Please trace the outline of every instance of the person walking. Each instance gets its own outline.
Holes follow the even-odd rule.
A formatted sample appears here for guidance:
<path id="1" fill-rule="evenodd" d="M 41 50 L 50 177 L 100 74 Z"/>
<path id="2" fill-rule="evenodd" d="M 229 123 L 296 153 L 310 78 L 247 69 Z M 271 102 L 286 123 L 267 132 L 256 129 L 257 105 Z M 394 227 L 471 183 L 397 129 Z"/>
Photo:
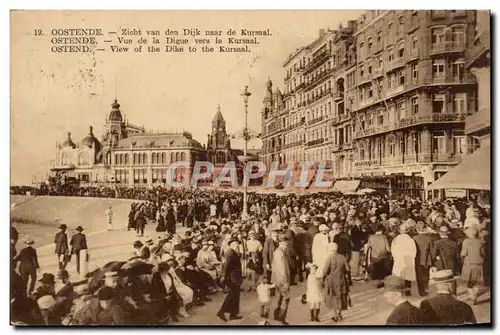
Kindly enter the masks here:
<path id="1" fill-rule="evenodd" d="M 108 208 L 106 211 L 107 225 L 108 226 L 107 229 L 108 231 L 112 231 L 113 229 L 113 212 L 112 207 L 110 204 Z"/>
<path id="2" fill-rule="evenodd" d="M 385 229 L 382 224 L 378 224 L 375 230 L 375 234 L 369 236 L 367 244 L 365 245 L 366 251 L 365 255 L 369 255 L 369 261 L 370 267 L 369 271 L 371 275 L 371 279 L 377 281 L 377 288 L 383 287 L 383 279 L 391 273 L 390 245 L 384 233 Z"/>
<path id="3" fill-rule="evenodd" d="M 433 237 L 429 234 L 428 234 L 425 226 L 421 221 L 416 224 L 417 235 L 413 237 L 417 248 L 416 271 L 417 288 L 420 296 L 424 296 L 428 295 L 429 285 L 429 273 L 430 269 L 433 265 L 432 253 L 433 243 Z"/>
<path id="4" fill-rule="evenodd" d="M 479 232 L 474 226 L 467 229 L 466 232 L 467 238 L 463 241 L 461 255 L 464 261 L 461 276 L 463 280 L 467 283 L 467 292 L 473 304 L 477 304 L 477 298 L 480 288 L 483 284 L 483 267 L 485 251 L 484 250 L 484 243 L 478 236 Z"/>
<path id="5" fill-rule="evenodd" d="M 457 242 L 449 238 L 450 232 L 448 226 L 444 225 L 439 228 L 439 235 L 440 239 L 434 242 L 432 250 L 432 255 L 434 266 L 437 270 L 451 270 L 455 275 L 459 274 L 460 270 L 460 251 L 458 247 Z M 456 295 L 456 281 L 451 284 L 452 286 L 452 293 Z"/>
<path id="6" fill-rule="evenodd" d="M 75 230 L 78 232 L 76 234 L 72 236 L 70 243 L 71 247 L 71 254 L 75 254 L 76 266 L 76 270 L 79 275 L 80 273 L 80 251 L 82 250 L 86 250 L 88 249 L 87 245 L 86 236 L 81 232 L 84 230 L 82 226 L 78 226 Z"/>
<path id="7" fill-rule="evenodd" d="M 400 234 L 394 238 L 391 244 L 391 250 L 394 261 L 392 272 L 392 274 L 404 279 L 407 288 L 406 295 L 411 295 L 411 282 L 416 281 L 415 260 L 417 251 L 415 241 L 408 235 L 406 226 L 404 224 L 400 226 Z"/>
<path id="8" fill-rule="evenodd" d="M 61 224 L 59 227 L 60 231 L 55 235 L 55 252 L 58 258 L 59 269 L 65 269 L 68 262 L 69 251 L 67 234 L 66 232 L 67 228 L 66 224 Z"/>
<path id="9" fill-rule="evenodd" d="M 274 252 L 271 266 L 272 270 L 271 282 L 275 285 L 276 291 L 276 307 L 274 311 L 274 320 L 279 321 L 284 325 L 288 325 L 286 318 L 290 297 L 290 288 L 291 280 L 289 259 L 288 258 L 286 252 L 288 245 L 288 241 L 285 234 L 280 234 L 278 237 L 278 246 Z"/>
<path id="10" fill-rule="evenodd" d="M 29 236 L 25 241 L 26 247 L 21 250 L 18 255 L 14 259 L 17 265 L 17 272 L 20 276 L 22 280 L 24 289 L 27 290 L 28 295 L 31 295 L 35 288 L 37 278 L 37 274 L 40 270 L 40 266 L 38 260 L 36 249 L 31 246 L 35 243 Z M 29 287 L 27 286 L 29 281 Z"/>
<path id="11" fill-rule="evenodd" d="M 227 288 L 227 293 L 223 303 L 217 314 L 218 317 L 225 322 L 228 321 L 224 313 L 229 313 L 229 320 L 236 320 L 243 318 L 239 315 L 240 291 L 242 280 L 242 270 L 240 257 L 237 252 L 239 244 L 239 240 L 236 238 L 231 238 L 228 243 L 230 249 L 226 252 L 222 272 L 222 280 Z"/>
<path id="12" fill-rule="evenodd" d="M 341 311 L 347 309 L 348 305 L 348 294 L 349 290 L 348 279 L 348 271 L 350 271 L 349 265 L 345 256 L 338 253 L 338 245 L 335 243 L 330 243 L 324 268 L 322 273 L 323 295 L 325 302 L 325 304 L 328 308 L 333 310 L 333 315 L 332 320 L 336 322 L 342 319 Z"/>

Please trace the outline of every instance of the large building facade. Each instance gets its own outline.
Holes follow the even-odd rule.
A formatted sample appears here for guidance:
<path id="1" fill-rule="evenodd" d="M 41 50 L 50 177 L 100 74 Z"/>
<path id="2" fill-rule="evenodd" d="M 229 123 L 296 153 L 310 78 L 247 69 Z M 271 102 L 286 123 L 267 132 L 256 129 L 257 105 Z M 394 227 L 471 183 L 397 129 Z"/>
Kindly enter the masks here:
<path id="1" fill-rule="evenodd" d="M 477 146 L 477 141 L 465 127 L 466 116 L 478 111 L 478 81 L 466 56 L 476 43 L 475 29 L 479 21 L 478 12 L 461 10 L 449 11 L 368 11 L 356 21 L 334 31 L 321 31 L 317 40 L 293 53 L 285 62 L 285 91 L 282 104 L 277 106 L 268 81 L 262 119 L 263 161 L 267 163 L 277 160 L 283 163 L 307 160 L 326 162 L 334 179 L 358 179 L 367 187 L 387 190 L 393 194 L 404 192 L 427 197 L 434 194 L 425 194 L 424 189 L 456 165 Z M 487 77 L 490 70 L 475 70 Z M 479 97 L 489 112 L 486 97 Z"/>
<path id="2" fill-rule="evenodd" d="M 167 182 L 167 171 L 171 164 L 178 162 L 188 162 L 187 166 L 183 166 L 175 169 L 173 177 L 174 181 L 187 181 L 191 176 L 192 169 L 196 161 L 210 161 L 217 167 L 222 166 L 228 161 L 234 161 L 240 152 L 231 148 L 229 137 L 226 130 L 226 125 L 219 106 L 212 123 L 212 132 L 208 136 L 208 142 L 206 147 L 194 139 L 190 133 L 155 133 L 146 131 L 143 127 L 135 126 L 127 121 L 120 110 L 120 104 L 115 100 L 106 119 L 105 132 L 100 142 L 95 136 L 91 127 L 88 135 L 79 142 L 74 143 L 69 132 L 65 141 L 56 145 L 56 157 L 52 164 L 51 171 L 54 177 L 69 177 L 85 184 L 110 184 L 130 187 L 165 186 Z"/>

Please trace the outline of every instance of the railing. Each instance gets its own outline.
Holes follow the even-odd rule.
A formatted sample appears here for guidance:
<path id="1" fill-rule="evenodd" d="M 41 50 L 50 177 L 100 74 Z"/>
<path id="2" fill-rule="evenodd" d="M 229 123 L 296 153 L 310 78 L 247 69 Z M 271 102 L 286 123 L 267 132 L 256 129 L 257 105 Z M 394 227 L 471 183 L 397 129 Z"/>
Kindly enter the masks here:
<path id="1" fill-rule="evenodd" d="M 366 83 L 369 83 L 372 79 L 371 75 L 367 74 L 366 75 L 360 76 L 359 77 L 358 81 L 358 85 L 362 85 Z"/>
<path id="2" fill-rule="evenodd" d="M 359 138 L 404 128 L 412 126 L 423 123 L 432 123 L 455 122 L 462 122 L 466 119 L 466 114 L 436 113 L 431 114 L 427 114 L 401 119 L 395 123 L 374 127 L 368 128 L 364 130 L 359 130 L 354 133 L 354 138 Z"/>
<path id="3" fill-rule="evenodd" d="M 335 102 L 342 101 L 344 98 L 344 92 L 336 91 L 337 92 L 333 93 L 333 99 Z"/>
<path id="4" fill-rule="evenodd" d="M 432 162 L 442 163 L 459 162 L 461 161 L 461 154 L 447 153 L 442 154 L 434 153 L 433 153 L 431 157 Z"/>
<path id="5" fill-rule="evenodd" d="M 317 86 L 317 84 L 321 82 L 321 80 L 325 78 L 334 71 L 331 69 L 329 69 L 322 72 L 305 85 L 305 89 L 309 90 L 312 89 Z"/>
<path id="6" fill-rule="evenodd" d="M 474 76 L 470 73 L 463 73 L 462 75 L 458 76 L 447 75 L 438 77 L 428 77 L 424 78 L 424 82 L 428 84 L 437 84 L 441 85 L 452 84 L 472 84 L 476 83 L 476 80 Z"/>
<path id="7" fill-rule="evenodd" d="M 307 142 L 307 146 L 312 146 L 321 144 L 325 142 L 325 139 L 323 138 L 319 138 L 321 139 L 318 139 Z"/>
<path id="8" fill-rule="evenodd" d="M 326 50 L 321 53 L 317 55 L 313 59 L 309 64 L 307 64 L 304 70 L 307 72 L 311 71 L 311 70 L 319 65 L 324 61 L 330 56 L 330 54 L 328 50 Z"/>
<path id="9" fill-rule="evenodd" d="M 324 120 L 324 117 L 322 116 L 320 116 L 316 118 L 309 121 L 308 121 L 307 125 L 309 126 L 320 122 Z"/>
<path id="10" fill-rule="evenodd" d="M 386 67 L 386 71 L 389 72 L 394 70 L 405 66 L 405 62 L 404 57 L 398 57 L 389 62 L 388 63 Z"/>
<path id="11" fill-rule="evenodd" d="M 304 142 L 303 140 L 299 140 L 301 141 L 297 141 L 292 143 L 285 144 L 283 147 L 283 149 L 286 149 L 299 146 L 303 144 Z"/>
<path id="12" fill-rule="evenodd" d="M 346 112 L 346 113 L 339 114 L 338 117 L 338 122 L 342 122 L 347 120 L 351 118 L 350 112 Z"/>
<path id="13" fill-rule="evenodd" d="M 357 168 L 369 167 L 374 166 L 388 166 L 408 164 L 419 163 L 457 163 L 461 161 L 463 154 L 448 153 L 440 154 L 436 153 L 432 154 L 428 152 L 422 152 L 424 153 L 402 155 L 394 156 L 385 156 L 380 159 L 362 160 L 355 160 L 353 165 Z"/>
<path id="14" fill-rule="evenodd" d="M 452 41 L 448 41 L 450 42 L 442 42 L 431 45 L 431 49 L 430 54 L 436 54 L 454 52 L 462 52 L 464 51 L 466 46 L 464 42 Z"/>

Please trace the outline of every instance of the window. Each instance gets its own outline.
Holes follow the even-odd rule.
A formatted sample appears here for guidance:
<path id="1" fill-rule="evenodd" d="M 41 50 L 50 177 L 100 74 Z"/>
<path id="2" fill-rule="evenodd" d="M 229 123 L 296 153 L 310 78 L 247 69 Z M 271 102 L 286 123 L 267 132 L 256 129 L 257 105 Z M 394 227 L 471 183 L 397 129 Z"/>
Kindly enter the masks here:
<path id="1" fill-rule="evenodd" d="M 69 164 L 67 162 L 67 154 L 65 153 L 64 152 L 61 156 L 61 165 L 65 165 Z"/>
<path id="2" fill-rule="evenodd" d="M 442 60 L 435 60 L 433 63 L 432 74 L 433 72 L 433 78 L 444 78 L 444 61 Z"/>
<path id="3" fill-rule="evenodd" d="M 402 43 L 399 47 L 398 52 L 398 57 L 400 58 L 404 58 L 404 46 Z"/>
<path id="4" fill-rule="evenodd" d="M 404 31 L 404 17 L 402 16 L 401 15 L 398 19 L 398 33 L 402 34 Z"/>
<path id="5" fill-rule="evenodd" d="M 382 110 L 381 109 L 378 113 L 378 121 L 377 119 L 378 125 L 383 125 L 384 123 L 384 111 Z"/>
<path id="6" fill-rule="evenodd" d="M 418 50 L 418 38 L 417 36 L 413 36 L 412 39 L 412 51 L 415 52 Z"/>
<path id="7" fill-rule="evenodd" d="M 364 88 L 360 88 L 359 91 L 359 97 L 360 101 L 363 101 L 364 99 Z"/>
<path id="8" fill-rule="evenodd" d="M 373 38 L 369 37 L 367 42 L 368 54 L 370 54 L 372 50 L 372 39 Z"/>
<path id="9" fill-rule="evenodd" d="M 361 42 L 359 45 L 359 51 L 358 49 L 359 59 L 362 60 L 364 59 L 364 52 L 363 47 L 364 49 L 364 43 Z"/>
<path id="10" fill-rule="evenodd" d="M 418 97 L 412 97 L 411 99 L 411 103 L 412 113 L 413 115 L 418 114 Z"/>
<path id="11" fill-rule="evenodd" d="M 362 64 L 360 67 L 360 78 L 363 78 L 364 74 L 364 67 Z"/>
<path id="12" fill-rule="evenodd" d="M 456 93 L 454 97 L 454 112 L 457 114 L 462 114 L 467 112 L 466 109 L 466 93 Z"/>
<path id="13" fill-rule="evenodd" d="M 452 29 L 452 41 L 453 41 L 455 45 L 460 45 L 465 43 L 465 31 L 463 27 L 456 27 Z"/>
<path id="14" fill-rule="evenodd" d="M 453 133 L 453 152 L 455 156 L 459 156 L 463 154 L 467 153 L 468 146 L 467 143 L 467 139 L 465 135 L 463 130 L 454 130 Z"/>
<path id="15" fill-rule="evenodd" d="M 400 70 L 398 74 L 398 82 L 399 86 L 403 86 L 405 82 L 405 75 L 404 70 Z"/>
<path id="16" fill-rule="evenodd" d="M 399 118 L 405 118 L 406 116 L 406 106 L 404 101 L 399 101 L 396 106 L 397 110 L 397 115 L 399 115 Z"/>
<path id="17" fill-rule="evenodd" d="M 457 61 L 452 64 L 452 69 L 453 77 L 459 80 L 460 80 L 463 78 L 464 70 L 464 62 L 462 61 Z"/>
<path id="18" fill-rule="evenodd" d="M 345 129 L 341 128 L 338 130 L 338 134 L 339 138 L 338 144 L 341 145 L 344 143 L 344 130 Z"/>
<path id="19" fill-rule="evenodd" d="M 373 97 L 373 92 L 372 85 L 370 85 L 368 89 L 368 97 L 371 98 Z"/>
<path id="20" fill-rule="evenodd" d="M 432 149 L 434 154 L 444 154 L 446 151 L 446 146 L 445 135 L 444 131 L 434 131 L 433 134 Z"/>
<path id="21" fill-rule="evenodd" d="M 390 136 L 388 140 L 388 147 L 389 155 L 390 157 L 394 157 L 396 154 L 396 147 L 395 138 L 394 136 Z"/>
<path id="22" fill-rule="evenodd" d="M 360 160 L 364 160 L 365 158 L 365 144 L 364 142 L 360 144 L 360 150 L 359 152 Z"/>
<path id="23" fill-rule="evenodd" d="M 367 124 L 367 128 L 371 128 L 373 125 L 373 113 L 369 113 L 368 116 Z"/>
<path id="24" fill-rule="evenodd" d="M 89 155 L 87 153 L 83 152 L 79 155 L 79 165 L 89 165 Z"/>
<path id="25" fill-rule="evenodd" d="M 432 29 L 432 40 L 431 38 L 432 44 L 436 44 L 443 43 L 444 41 L 444 32 L 442 28 L 436 28 Z"/>
<path id="26" fill-rule="evenodd" d="M 413 64 L 411 68 L 412 74 L 412 82 L 413 84 L 417 84 L 418 82 L 418 64 Z"/>
<path id="27" fill-rule="evenodd" d="M 388 62 L 392 62 L 394 59 L 394 55 L 392 47 L 391 49 L 388 49 Z"/>
<path id="28" fill-rule="evenodd" d="M 433 113 L 444 113 L 444 108 L 445 104 L 444 103 L 445 99 L 445 95 L 443 94 L 434 94 L 433 97 Z"/>
<path id="29" fill-rule="evenodd" d="M 371 74 L 372 72 L 372 66 L 371 61 L 368 66 L 368 74 Z"/>
<path id="30" fill-rule="evenodd" d="M 394 73 L 390 73 L 388 76 L 388 89 L 391 90 L 394 88 L 395 88 L 395 77 Z"/>

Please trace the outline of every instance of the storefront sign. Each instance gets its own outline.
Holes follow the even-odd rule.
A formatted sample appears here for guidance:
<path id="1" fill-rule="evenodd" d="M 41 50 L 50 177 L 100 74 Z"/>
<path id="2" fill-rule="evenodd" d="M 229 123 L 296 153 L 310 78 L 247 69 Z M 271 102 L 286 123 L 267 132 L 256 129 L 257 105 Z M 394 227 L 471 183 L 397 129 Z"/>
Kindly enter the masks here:
<path id="1" fill-rule="evenodd" d="M 460 189 L 446 189 L 445 192 L 445 196 L 448 198 L 459 198 L 466 197 L 466 190 Z"/>

